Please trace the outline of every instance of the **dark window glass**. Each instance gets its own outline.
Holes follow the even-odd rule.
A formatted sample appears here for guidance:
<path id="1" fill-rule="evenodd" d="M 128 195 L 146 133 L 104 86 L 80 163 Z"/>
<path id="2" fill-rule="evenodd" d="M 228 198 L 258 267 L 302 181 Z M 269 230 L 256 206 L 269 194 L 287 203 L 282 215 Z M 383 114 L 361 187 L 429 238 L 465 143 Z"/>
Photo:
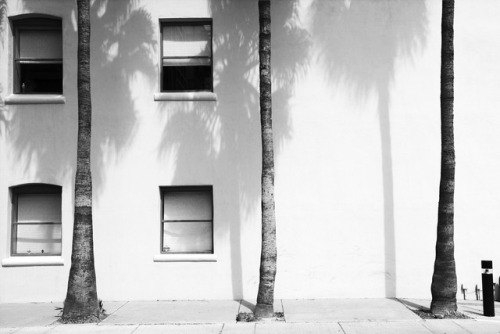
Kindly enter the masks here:
<path id="1" fill-rule="evenodd" d="M 25 64 L 21 63 L 19 66 L 19 76 L 21 85 L 20 90 L 21 93 L 62 93 L 62 63 L 57 63 Z"/>
<path id="2" fill-rule="evenodd" d="M 212 86 L 211 79 L 211 66 L 165 66 L 163 69 L 163 87 L 165 91 L 192 91 L 211 90 Z"/>
<path id="3" fill-rule="evenodd" d="M 211 20 L 192 20 L 188 21 L 168 21 L 162 22 L 162 59 L 161 90 L 166 92 L 171 91 L 212 91 L 213 87 L 212 78 L 212 24 Z"/>
<path id="4" fill-rule="evenodd" d="M 25 18 L 13 20 L 15 42 L 14 55 L 14 62 L 15 66 L 14 77 L 14 89 L 15 93 L 35 94 L 40 93 L 63 93 L 62 83 L 63 79 L 62 66 L 62 29 L 61 20 L 57 19 L 41 18 Z"/>

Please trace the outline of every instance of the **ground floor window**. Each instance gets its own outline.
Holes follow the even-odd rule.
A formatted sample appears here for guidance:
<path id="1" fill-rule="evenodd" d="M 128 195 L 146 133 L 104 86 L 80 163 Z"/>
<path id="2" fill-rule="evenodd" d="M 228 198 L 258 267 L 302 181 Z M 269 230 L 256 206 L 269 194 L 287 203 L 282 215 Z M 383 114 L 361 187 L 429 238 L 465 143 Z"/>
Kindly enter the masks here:
<path id="1" fill-rule="evenodd" d="M 39 256 L 48 255 L 61 255 L 62 237 L 61 208 L 61 199 L 62 187 L 53 185 L 43 184 L 29 184 L 11 188 L 12 210 L 11 255 L 35 255 Z"/>
<path id="2" fill-rule="evenodd" d="M 213 253 L 213 193 L 212 186 L 171 186 L 160 188 L 162 201 L 161 214 L 161 253 Z"/>

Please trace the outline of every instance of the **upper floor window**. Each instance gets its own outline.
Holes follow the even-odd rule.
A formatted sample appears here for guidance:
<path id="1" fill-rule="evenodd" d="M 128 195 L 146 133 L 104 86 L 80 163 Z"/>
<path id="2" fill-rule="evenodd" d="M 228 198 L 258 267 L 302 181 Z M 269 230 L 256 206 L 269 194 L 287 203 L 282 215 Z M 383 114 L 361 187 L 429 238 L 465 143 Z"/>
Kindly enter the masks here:
<path id="1" fill-rule="evenodd" d="M 161 223 L 161 249 L 162 253 L 213 253 L 213 211 L 212 186 L 188 186 L 186 187 L 161 187 L 162 202 Z"/>
<path id="2" fill-rule="evenodd" d="M 62 188 L 59 186 L 44 184 L 31 184 L 11 188 L 12 202 L 12 217 L 11 250 L 11 255 L 61 255 L 62 235 L 61 210 L 61 198 Z"/>
<path id="3" fill-rule="evenodd" d="M 161 20 L 161 27 L 162 44 L 161 53 L 161 92 L 168 92 L 213 91 L 212 66 L 212 19 L 192 19 L 182 21 L 176 20 Z"/>
<path id="4" fill-rule="evenodd" d="M 14 93 L 20 94 L 24 94 L 62 93 L 63 64 L 62 63 L 62 22 L 60 19 L 40 17 L 31 17 L 29 18 L 21 18 L 12 20 L 14 39 Z"/>

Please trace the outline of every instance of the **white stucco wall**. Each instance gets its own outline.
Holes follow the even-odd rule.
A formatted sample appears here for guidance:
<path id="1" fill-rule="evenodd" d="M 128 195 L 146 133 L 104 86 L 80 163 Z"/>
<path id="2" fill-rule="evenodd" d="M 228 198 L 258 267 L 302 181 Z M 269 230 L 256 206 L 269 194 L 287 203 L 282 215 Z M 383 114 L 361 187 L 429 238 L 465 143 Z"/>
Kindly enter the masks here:
<path id="1" fill-rule="evenodd" d="M 258 84 L 258 1 L 174 0 L 163 1 L 145 0 L 129 5 L 127 1 L 95 1 L 92 8 L 92 78 L 93 118 L 92 148 L 94 243 L 99 298 L 108 300 L 208 299 L 256 298 L 260 251 L 260 130 Z M 296 1 L 282 0 L 272 2 L 273 112 L 276 164 L 275 190 L 278 250 L 277 298 L 404 297 L 429 298 L 435 247 L 440 160 L 440 114 L 439 96 L 441 3 L 436 0 L 388 0 Z M 455 31 L 455 99 L 456 177 L 455 234 L 458 283 L 472 290 L 480 281 L 480 259 L 490 259 L 500 265 L 496 242 L 500 227 L 500 175 L 499 137 L 500 117 L 498 112 L 500 79 L 500 45 L 494 41 L 499 34 L 500 3 L 492 0 L 456 2 Z M 7 17 L 30 12 L 50 14 L 63 17 L 64 105 L 1 105 L 0 119 L 0 261 L 10 257 L 10 186 L 38 182 L 62 185 L 63 266 L 0 267 L 0 302 L 62 301 L 65 296 L 70 263 L 77 122 L 75 5 L 69 1 L 8 1 Z M 213 17 L 214 89 L 218 101 L 154 101 L 153 96 L 159 90 L 159 18 Z M 160 249 L 160 185 L 214 185 L 214 244 L 217 262 L 153 262 Z M 4 101 L 12 92 L 12 37 L 7 18 L 2 19 L 0 63 L 0 98 Z"/>

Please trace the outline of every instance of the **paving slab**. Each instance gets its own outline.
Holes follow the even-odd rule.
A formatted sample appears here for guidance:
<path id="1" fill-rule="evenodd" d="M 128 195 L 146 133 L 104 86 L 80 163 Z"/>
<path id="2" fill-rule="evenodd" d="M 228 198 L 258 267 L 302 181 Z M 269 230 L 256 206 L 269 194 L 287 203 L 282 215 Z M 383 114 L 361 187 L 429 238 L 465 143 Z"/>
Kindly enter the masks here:
<path id="1" fill-rule="evenodd" d="M 14 332 L 19 330 L 19 328 L 10 328 L 6 327 L 4 328 L 0 328 L 0 334 L 7 334 L 14 333 Z"/>
<path id="2" fill-rule="evenodd" d="M 257 323 L 255 329 L 255 334 L 315 334 L 319 333 L 330 334 L 344 334 L 343 330 L 338 323 L 287 323 L 267 324 L 263 324 Z"/>
<path id="3" fill-rule="evenodd" d="M 6 333 L 25 334 L 42 334 L 49 333 L 52 328 L 44 327 L 27 327 L 25 328 L 16 328 L 15 331 L 11 332 L 4 332 Z M 1 331 L 0 331 L 0 333 L 5 333 Z"/>
<path id="4" fill-rule="evenodd" d="M 467 333 L 471 333 L 492 334 L 496 334 L 500 333 L 500 322 L 496 321 L 472 320 L 455 320 L 455 323 L 467 331 Z"/>
<path id="5" fill-rule="evenodd" d="M 157 301 L 129 302 L 104 319 L 100 324 L 148 324 L 152 325 L 156 324 L 203 323 L 228 323 L 235 322 L 238 311 L 240 305 L 239 301 L 234 301 Z"/>
<path id="6" fill-rule="evenodd" d="M 232 323 L 228 324 L 228 323 L 224 324 L 223 331 L 222 329 L 222 334 L 255 334 L 255 329 L 256 323 L 252 322 L 248 323 Z"/>
<path id="7" fill-rule="evenodd" d="M 479 300 L 458 300 L 457 303 L 459 311 L 472 318 L 480 320 L 488 320 L 486 321 L 493 320 L 500 321 L 500 302 L 494 302 L 495 313 L 495 317 L 488 317 L 484 316 L 483 301 Z"/>
<path id="8" fill-rule="evenodd" d="M 107 301 L 103 302 L 103 307 L 108 315 L 112 314 L 122 307 L 128 303 L 128 301 Z"/>
<path id="9" fill-rule="evenodd" d="M 458 311 L 473 319 L 490 321 L 491 320 L 500 321 L 500 302 L 494 302 L 495 312 L 496 317 L 487 317 L 483 315 L 483 301 L 479 300 L 457 300 Z M 431 299 L 408 299 L 400 299 L 400 301 L 410 309 L 419 309 L 417 308 L 430 309 Z"/>
<path id="10" fill-rule="evenodd" d="M 465 329 L 457 324 L 454 320 L 444 319 L 438 319 L 434 320 L 424 320 L 423 325 L 433 333 L 438 334 L 444 333 L 449 334 L 470 334 Z"/>
<path id="11" fill-rule="evenodd" d="M 282 300 L 285 318 L 288 323 L 302 322 L 323 323 L 345 321 L 374 320 L 422 320 L 418 316 L 398 301 L 391 299 L 318 299 L 314 300 Z"/>
<path id="12" fill-rule="evenodd" d="M 133 333 L 137 329 L 138 325 L 113 325 L 79 324 L 65 324 L 56 327 L 48 333 L 50 334 L 57 333 L 73 333 L 77 334 L 96 333 L 124 334 L 129 334 Z"/>
<path id="13" fill-rule="evenodd" d="M 6 303 L 2 303 L 0 306 L 0 327 L 18 327 L 41 326 L 47 326 L 53 324 L 58 320 L 58 316 L 60 312 L 56 307 L 62 307 L 63 303 L 18 303 L 14 304 Z"/>
<path id="14" fill-rule="evenodd" d="M 142 325 L 138 327 L 134 334 L 153 333 L 151 334 L 158 333 L 181 334 L 220 334 L 222 330 L 223 324 L 201 324 L 199 325 Z"/>
<path id="15" fill-rule="evenodd" d="M 431 334 L 432 332 L 424 326 L 421 321 L 364 321 L 362 322 L 341 322 L 340 325 L 345 334 L 403 334 Z"/>

